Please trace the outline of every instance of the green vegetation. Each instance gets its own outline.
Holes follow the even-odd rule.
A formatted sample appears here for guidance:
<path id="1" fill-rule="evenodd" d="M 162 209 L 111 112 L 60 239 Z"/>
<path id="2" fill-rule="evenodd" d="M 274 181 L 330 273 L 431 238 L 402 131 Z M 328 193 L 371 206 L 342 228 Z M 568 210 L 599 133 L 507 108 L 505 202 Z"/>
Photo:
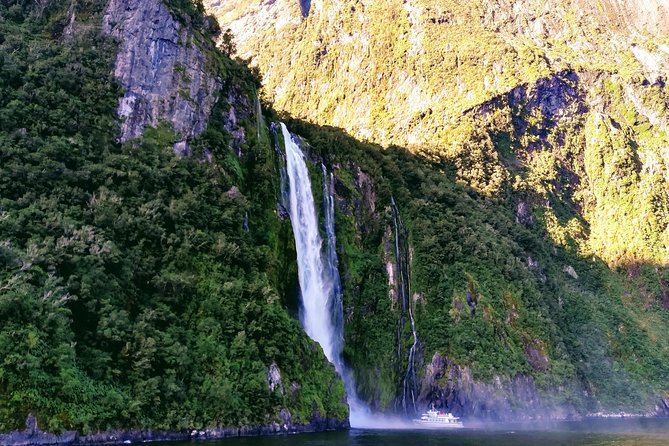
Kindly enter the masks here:
<path id="1" fill-rule="evenodd" d="M 408 148 L 411 152 L 451 164 L 456 168 L 456 180 L 490 197 L 509 198 L 509 204 L 525 198 L 557 245 L 571 244 L 585 255 L 597 255 L 613 266 L 645 261 L 662 265 L 669 263 L 666 177 L 661 174 L 667 162 L 663 149 L 667 140 L 669 100 L 665 87 L 668 58 L 662 50 L 664 38 L 642 32 L 644 24 L 633 18 L 621 23 L 621 11 L 606 5 L 586 6 L 577 14 L 568 2 L 525 0 L 515 4 L 474 1 L 465 5 L 456 1 L 413 0 L 409 2 L 386 0 L 368 4 L 355 0 L 336 0 L 316 11 L 308 19 L 283 23 L 279 31 L 274 27 L 259 28 L 264 22 L 253 18 L 263 10 L 251 2 L 237 0 L 232 14 L 229 6 L 210 6 L 224 25 L 247 13 L 245 25 L 258 28 L 241 34 L 238 46 L 243 54 L 253 54 L 264 76 L 264 92 L 277 108 L 314 124 L 339 126 L 358 139 Z M 589 138 L 595 114 L 608 122 L 599 129 L 601 143 L 611 146 L 605 170 L 587 162 L 600 145 Z M 626 175 L 625 183 L 599 184 L 617 171 Z M 616 150 L 627 152 L 620 161 Z"/>
<path id="2" fill-rule="evenodd" d="M 271 148 L 265 127 L 259 141 L 255 135 L 256 122 L 249 122 L 241 160 L 228 149 L 229 135 L 215 119 L 199 140 L 192 142 L 194 158 L 180 159 L 171 150 L 177 136 L 165 125 L 147 130 L 144 138 L 121 147 L 116 142 L 116 107 L 121 93 L 112 76 L 115 45 L 86 23 L 99 23 L 103 1 L 76 2 L 78 32 L 66 39 L 60 33 L 68 16 L 57 5 L 38 12 L 29 1 L 0 7 L 0 277 L 0 431 L 19 429 L 29 411 L 36 415 L 42 428 L 50 430 L 77 429 L 83 432 L 132 427 L 175 429 L 264 424 L 274 421 L 281 409 L 289 409 L 295 422 L 308 422 L 313 412 L 340 419 L 347 417 L 343 386 L 317 346 L 305 336 L 298 322 L 285 309 L 288 298 L 278 293 L 293 276 L 285 277 L 283 245 L 292 234 L 280 233 L 274 209 L 277 185 Z M 224 79 L 250 95 L 257 84 L 247 69 L 213 53 Z M 283 386 L 270 392 L 267 374 L 272 362 L 279 367 Z M 205 146 L 213 154 L 214 162 L 200 162 Z M 230 105 L 221 99 L 213 115 L 219 116 Z"/>
<path id="3" fill-rule="evenodd" d="M 459 168 L 447 158 L 431 162 L 398 148 L 382 149 L 344 136 L 341 131 L 294 121 L 290 126 L 307 138 L 317 152 L 337 165 L 336 174 L 348 191 L 339 197 L 351 207 L 339 206 L 338 225 L 342 273 L 345 278 L 346 346 L 347 357 L 356 371 L 360 391 L 374 407 L 393 410 L 398 403 L 411 335 L 407 325 L 399 326 L 401 343 L 399 356 L 396 337 L 401 311 L 388 295 L 388 277 L 384 267 L 386 260 L 394 261 L 392 226 L 389 198 L 394 195 L 409 231 L 412 260 L 411 289 L 422 347 L 421 376 L 435 351 L 459 366 L 469 367 L 477 381 L 488 382 L 495 377 L 531 376 L 549 405 L 568 404 L 582 412 L 605 410 L 645 411 L 654 406 L 657 397 L 666 391 L 669 380 L 669 343 L 663 333 L 669 326 L 669 316 L 661 301 L 668 271 L 652 263 L 637 264 L 633 269 L 612 270 L 603 261 L 580 251 L 577 242 L 556 243 L 551 225 L 572 218 L 578 220 L 565 226 L 566 235 L 580 233 L 569 225 L 581 225 L 578 214 L 565 208 L 540 208 L 553 213 L 554 221 L 537 213 L 535 224 L 519 225 L 509 204 L 532 191 L 539 200 L 556 200 L 553 188 L 564 180 L 554 177 L 554 161 L 549 152 L 539 152 L 535 168 L 526 173 L 529 185 L 514 193 L 509 184 L 506 199 L 488 197 L 486 193 L 458 183 Z M 361 168 L 374 185 L 375 209 L 366 204 L 357 169 Z M 469 290 L 477 302 L 477 311 L 472 317 L 465 296 Z M 569 266 L 577 273 L 578 278 L 571 277 Z"/>
<path id="4" fill-rule="evenodd" d="M 345 82 L 320 97 L 314 114 L 321 123 L 350 115 L 352 108 L 369 110 L 369 121 L 355 130 L 376 140 L 419 141 L 409 149 L 362 143 L 338 129 L 292 119 L 288 127 L 304 137 L 336 176 L 338 249 L 344 290 L 345 357 L 354 369 L 360 393 L 375 409 L 397 410 L 412 335 L 388 272 L 396 262 L 391 198 L 396 201 L 406 229 L 411 270 L 409 300 L 416 316 L 420 343 L 417 364 L 420 379 L 435 352 L 470 370 L 477 382 L 530 375 L 549 403 L 571 405 L 580 410 L 645 410 L 669 390 L 668 286 L 669 206 L 664 148 L 669 138 L 660 119 L 669 107 L 663 88 L 623 72 L 599 79 L 586 70 L 552 71 L 539 50 L 521 39 L 510 44 L 488 28 L 469 30 L 467 19 L 486 16 L 484 9 L 448 2 L 428 12 L 422 52 L 416 52 L 411 17 L 397 1 L 371 5 L 369 13 L 392 15 L 396 29 L 371 21 L 367 49 L 380 62 L 372 67 L 363 60 Z M 225 56 L 235 49 L 227 32 L 223 54 L 200 42 L 224 87 L 207 131 L 190 143 L 193 158 L 178 158 L 171 149 L 178 136 L 164 123 L 124 146 L 115 143 L 119 89 L 112 76 L 115 44 L 97 33 L 103 0 L 89 0 L 60 5 L 55 2 L 15 2 L 0 9 L 0 432 L 20 428 L 28 412 L 36 414 L 43 429 L 89 432 L 114 428 L 182 429 L 270 423 L 286 408 L 296 422 L 308 422 L 314 413 L 343 420 L 347 413 L 342 382 L 296 321 L 297 268 L 290 224 L 277 218 L 278 175 L 272 139 L 263 119 L 249 109 L 240 157 L 230 150 L 231 137 L 222 120 L 236 94 L 255 104 L 259 85 L 258 73 Z M 318 57 L 306 51 L 291 63 L 308 68 L 293 80 L 322 89 L 339 68 L 334 62 L 356 48 L 319 39 L 309 23 L 303 25 L 304 42 L 324 44 Z M 201 2 L 169 0 L 166 4 L 183 25 L 199 27 L 194 39 L 211 38 L 221 31 L 202 15 Z M 405 108 L 351 94 L 353 84 L 381 98 L 398 93 Z M 295 93 L 278 105 L 295 111 L 311 106 Z M 282 383 L 271 392 L 267 373 L 276 363 Z M 497 70 L 494 84 L 484 82 L 480 65 Z M 360 31 L 352 18 L 337 25 L 353 36 Z M 315 198 L 322 199 L 319 169 L 313 172 Z M 63 34 L 76 11 L 76 32 Z M 467 293 L 478 303 L 475 314 L 469 312 Z M 422 132 L 434 132 L 430 144 L 420 141 Z M 427 82 L 419 88 L 406 80 L 415 77 Z M 174 73 L 186 82 L 184 66 Z"/>
<path id="5" fill-rule="evenodd" d="M 577 13 L 571 3 L 561 0 L 524 0 L 519 3 L 475 1 L 464 4 L 455 0 L 383 0 L 368 4 L 357 0 L 337 0 L 317 9 L 306 20 L 287 20 L 300 16 L 299 4 L 291 4 L 282 9 L 280 27 L 267 26 L 262 16 L 265 8 L 247 0 L 220 2 L 204 0 L 205 6 L 218 17 L 224 27 L 244 17 L 244 30 L 239 37 L 240 54 L 252 54 L 263 74 L 266 95 L 278 109 L 318 124 L 340 126 L 357 138 L 384 144 L 400 144 L 416 151 L 426 144 L 448 144 L 447 131 L 467 110 L 523 84 L 528 84 L 568 68 L 618 74 L 627 80 L 640 77 L 642 65 L 631 52 L 632 46 L 647 47 L 656 54 L 663 54 L 654 45 L 659 39 L 626 30 L 627 23 L 621 23 L 620 30 L 611 25 L 626 15 L 612 7 L 603 15 L 593 5 L 585 5 Z"/>

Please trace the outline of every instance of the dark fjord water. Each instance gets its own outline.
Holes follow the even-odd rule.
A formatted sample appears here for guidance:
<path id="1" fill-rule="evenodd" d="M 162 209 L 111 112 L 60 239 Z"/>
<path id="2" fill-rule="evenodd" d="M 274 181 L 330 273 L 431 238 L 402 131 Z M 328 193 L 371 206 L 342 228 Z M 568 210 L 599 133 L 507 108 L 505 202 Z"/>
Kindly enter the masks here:
<path id="1" fill-rule="evenodd" d="M 490 426 L 485 429 L 479 428 L 468 428 L 450 431 L 424 430 L 367 430 L 353 429 L 347 432 L 338 432 L 267 437 L 258 437 L 238 438 L 206 443 L 206 446 L 444 446 L 669 446 L 669 420 L 645 419 L 627 420 L 590 420 L 582 422 L 553 423 L 545 425 L 524 425 Z M 185 442 L 173 446 L 186 446 Z"/>

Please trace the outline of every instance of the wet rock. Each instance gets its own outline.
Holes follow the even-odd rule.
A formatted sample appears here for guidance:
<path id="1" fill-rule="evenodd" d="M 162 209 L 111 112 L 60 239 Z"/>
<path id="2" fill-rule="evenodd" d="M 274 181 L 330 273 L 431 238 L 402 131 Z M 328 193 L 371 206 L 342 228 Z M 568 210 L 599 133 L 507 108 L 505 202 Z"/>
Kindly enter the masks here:
<path id="1" fill-rule="evenodd" d="M 339 420 L 321 417 L 317 411 L 312 414 L 311 421 L 305 424 L 292 422 L 292 416 L 288 410 L 282 409 L 278 415 L 280 422 L 272 422 L 265 425 L 257 426 L 226 427 L 174 432 L 149 430 L 121 430 L 111 431 L 84 436 L 80 436 L 77 432 L 66 432 L 60 435 L 56 435 L 39 431 L 33 420 L 26 431 L 0 434 L 0 446 L 81 446 L 111 444 L 126 444 L 161 441 L 209 440 L 243 436 L 270 435 L 279 434 L 323 431 L 328 430 L 340 430 L 349 428 L 348 420 Z"/>
<path id="2" fill-rule="evenodd" d="M 292 414 L 288 410 L 284 408 L 279 413 L 279 417 L 283 422 L 286 426 L 292 424 Z"/>
<path id="3" fill-rule="evenodd" d="M 37 424 L 37 421 L 35 416 L 31 414 L 29 414 L 26 420 L 26 433 L 29 435 L 35 435 L 39 432 Z"/>
<path id="4" fill-rule="evenodd" d="M 342 421 L 337 420 L 330 418 L 326 418 L 322 417 L 318 411 L 314 411 L 311 417 L 309 426 L 316 431 L 321 431 L 336 430 L 350 427 L 348 420 Z"/>
<path id="5" fill-rule="evenodd" d="M 526 202 L 520 201 L 516 207 L 516 222 L 525 226 L 529 226 L 529 225 L 533 224 L 533 217 L 531 213 L 530 209 Z"/>
<path id="6" fill-rule="evenodd" d="M 656 415 L 662 417 L 669 417 L 669 396 L 667 396 L 660 398 L 660 399 L 657 406 Z"/>
<path id="7" fill-rule="evenodd" d="M 175 20 L 161 0 L 110 0 L 103 21 L 103 31 L 121 41 L 115 65 L 115 75 L 126 92 L 119 102 L 118 114 L 122 121 L 119 141 L 124 142 L 142 135 L 146 126 L 156 126 L 163 121 L 168 122 L 181 137 L 186 139 L 197 136 L 205 130 L 221 84 L 207 69 L 207 58 L 192 31 Z"/>
<path id="8" fill-rule="evenodd" d="M 579 415 L 574 408 L 566 406 L 555 407 L 541 397 L 532 378 L 525 375 L 518 375 L 512 378 L 495 377 L 490 383 L 475 382 L 468 367 L 461 367 L 436 352 L 431 361 L 425 368 L 425 374 L 421 384 L 418 402 L 422 409 L 433 407 L 449 411 L 455 415 L 474 419 L 494 421 L 505 421 L 537 419 L 571 418 Z"/>
<path id="9" fill-rule="evenodd" d="M 376 194 L 373 180 L 369 176 L 369 175 L 357 167 L 355 174 L 355 188 L 360 192 L 362 199 L 362 203 L 365 209 L 372 214 L 374 214 L 376 210 Z"/>
<path id="10" fill-rule="evenodd" d="M 578 279 L 578 275 L 574 268 L 572 266 L 568 265 L 566 265 L 563 269 L 563 271 L 574 279 Z"/>
<path id="11" fill-rule="evenodd" d="M 470 316 L 473 317 L 475 316 L 476 308 L 476 302 L 470 291 L 467 291 L 466 295 L 466 299 L 467 303 L 470 308 Z"/>
<path id="12" fill-rule="evenodd" d="M 172 441 L 185 440 L 189 437 L 187 432 L 173 432 L 146 430 L 130 430 L 126 431 L 116 430 L 79 437 L 71 445 L 90 445 L 113 444 L 124 444 L 159 441 Z"/>
<path id="13" fill-rule="evenodd" d="M 39 430 L 36 417 L 31 414 L 29 414 L 26 420 L 26 430 L 22 432 L 12 432 L 5 434 L 0 434 L 0 445 L 5 446 L 27 446 L 66 445 L 74 443 L 79 439 L 77 432 L 65 432 L 59 435 L 43 432 Z"/>
<path id="14" fill-rule="evenodd" d="M 270 366 L 268 370 L 267 376 L 267 380 L 269 389 L 273 392 L 277 390 L 282 394 L 284 393 L 284 389 L 281 380 L 281 375 L 280 370 L 277 364 L 274 361 Z"/>
<path id="15" fill-rule="evenodd" d="M 288 210 L 287 209 L 284 204 L 280 203 L 277 203 L 277 213 L 280 221 L 286 221 L 290 219 L 290 215 Z"/>
<path id="16" fill-rule="evenodd" d="M 238 157 L 242 157 L 241 147 L 246 140 L 246 134 L 243 126 L 242 121 L 250 119 L 250 112 L 251 106 L 247 97 L 239 92 L 233 87 L 227 96 L 227 101 L 229 108 L 223 116 L 224 127 L 229 134 L 231 138 L 229 146 Z"/>
<path id="17" fill-rule="evenodd" d="M 192 153 L 190 146 L 187 141 L 183 140 L 185 141 L 181 141 L 174 144 L 173 149 L 175 153 L 176 154 L 183 157 L 187 157 L 191 155 Z"/>

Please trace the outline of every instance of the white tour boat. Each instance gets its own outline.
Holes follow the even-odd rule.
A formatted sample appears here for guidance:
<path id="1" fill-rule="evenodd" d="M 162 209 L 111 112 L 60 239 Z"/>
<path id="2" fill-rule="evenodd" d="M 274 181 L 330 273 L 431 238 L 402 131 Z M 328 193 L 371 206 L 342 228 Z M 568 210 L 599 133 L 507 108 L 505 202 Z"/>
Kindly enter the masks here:
<path id="1" fill-rule="evenodd" d="M 459 418 L 454 416 L 450 413 L 445 413 L 433 409 L 427 411 L 427 413 L 422 414 L 420 419 L 414 419 L 413 421 L 422 427 L 437 428 L 460 428 L 464 427 Z"/>

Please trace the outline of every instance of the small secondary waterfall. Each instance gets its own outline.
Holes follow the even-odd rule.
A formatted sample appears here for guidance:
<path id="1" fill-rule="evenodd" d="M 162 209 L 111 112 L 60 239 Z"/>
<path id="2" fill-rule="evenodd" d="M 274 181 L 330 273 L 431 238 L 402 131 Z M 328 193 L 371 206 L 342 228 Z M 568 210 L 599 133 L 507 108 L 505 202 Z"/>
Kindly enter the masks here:
<path id="1" fill-rule="evenodd" d="M 395 242 L 395 255 L 397 264 L 398 276 L 398 293 L 402 303 L 402 309 L 403 315 L 400 321 L 398 329 L 398 355 L 401 355 L 401 344 L 402 339 L 401 332 L 404 326 L 405 321 L 404 316 L 405 311 L 409 316 L 413 338 L 413 342 L 409 351 L 407 367 L 403 380 L 402 407 L 404 411 L 407 415 L 416 413 L 416 403 L 415 390 L 417 386 L 415 368 L 415 360 L 416 350 L 419 343 L 413 311 L 412 298 L 410 294 L 410 273 L 409 266 L 410 262 L 408 248 L 406 241 L 406 230 L 402 222 L 399 210 L 393 197 L 391 197 Z"/>
<path id="2" fill-rule="evenodd" d="M 326 268 L 332 287 L 332 306 L 331 310 L 332 320 L 335 331 L 339 336 L 336 340 L 338 344 L 336 347 L 340 353 L 343 349 L 343 345 L 344 341 L 343 336 L 344 327 L 343 310 L 343 301 L 341 281 L 339 273 L 338 260 L 336 249 L 336 242 L 334 204 L 334 175 L 328 172 L 324 164 L 322 164 L 323 178 L 323 198 L 325 229 L 325 233 L 327 238 L 326 255 Z"/>
<path id="3" fill-rule="evenodd" d="M 286 154 L 284 149 L 280 145 L 278 138 L 278 127 L 274 122 L 270 126 L 270 132 L 272 136 L 275 152 L 278 162 L 278 172 L 280 183 L 280 193 L 277 205 L 277 212 L 281 221 L 289 217 L 289 203 L 290 199 L 289 194 L 289 190 Z"/>
<path id="4" fill-rule="evenodd" d="M 354 380 L 350 371 L 345 365 L 342 358 L 343 336 L 343 319 L 341 299 L 341 288 L 337 265 L 334 225 L 334 200 L 332 196 L 331 183 L 325 170 L 326 180 L 324 184 L 326 232 L 328 239 L 325 262 L 321 251 L 322 245 L 313 193 L 304 155 L 285 125 L 281 123 L 282 133 L 285 141 L 287 174 L 289 182 L 289 212 L 295 238 L 298 264 L 298 272 L 302 304 L 300 311 L 300 320 L 307 334 L 321 345 L 326 356 L 333 365 L 344 381 L 350 408 L 350 422 L 353 427 L 366 425 L 369 413 L 368 408 L 358 399 Z"/>

